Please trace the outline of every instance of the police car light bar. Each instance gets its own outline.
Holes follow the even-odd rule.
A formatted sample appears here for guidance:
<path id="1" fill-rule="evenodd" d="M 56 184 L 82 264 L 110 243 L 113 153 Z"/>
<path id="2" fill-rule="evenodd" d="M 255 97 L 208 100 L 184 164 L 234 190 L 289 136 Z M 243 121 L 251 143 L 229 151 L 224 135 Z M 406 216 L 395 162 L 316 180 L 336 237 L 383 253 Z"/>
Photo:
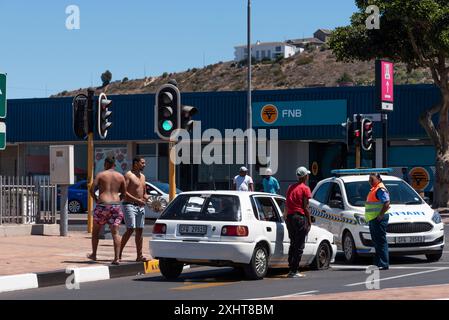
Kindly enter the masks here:
<path id="1" fill-rule="evenodd" d="M 383 174 L 388 174 L 393 172 L 393 168 L 373 168 L 371 169 L 345 169 L 333 170 L 330 172 L 334 175 L 359 175 L 375 173 Z"/>

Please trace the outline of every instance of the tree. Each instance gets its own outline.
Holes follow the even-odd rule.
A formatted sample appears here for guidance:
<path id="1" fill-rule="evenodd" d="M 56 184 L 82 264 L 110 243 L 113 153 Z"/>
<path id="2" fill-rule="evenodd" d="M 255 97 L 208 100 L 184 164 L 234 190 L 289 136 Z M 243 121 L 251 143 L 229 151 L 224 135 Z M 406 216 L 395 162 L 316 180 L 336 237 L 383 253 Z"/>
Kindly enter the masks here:
<path id="1" fill-rule="evenodd" d="M 112 78 L 112 73 L 108 70 L 104 72 L 101 76 L 101 80 L 103 84 L 103 87 L 107 85 L 111 82 Z"/>
<path id="2" fill-rule="evenodd" d="M 420 117 L 419 122 L 436 148 L 434 196 L 433 207 L 449 207 L 449 125 L 448 121 L 449 107 L 449 66 L 447 60 L 449 56 L 449 5 L 447 0 L 355 0 L 359 11 L 353 14 L 349 26 L 337 28 L 330 38 L 330 46 L 339 61 L 350 62 L 355 60 L 368 61 L 380 58 L 386 58 L 396 62 L 401 62 L 406 64 L 409 71 L 420 68 L 429 68 L 435 84 L 441 92 L 441 101 L 424 112 Z M 370 14 L 364 12 L 369 5 L 376 5 L 380 12 L 380 29 L 369 29 L 365 26 Z"/>

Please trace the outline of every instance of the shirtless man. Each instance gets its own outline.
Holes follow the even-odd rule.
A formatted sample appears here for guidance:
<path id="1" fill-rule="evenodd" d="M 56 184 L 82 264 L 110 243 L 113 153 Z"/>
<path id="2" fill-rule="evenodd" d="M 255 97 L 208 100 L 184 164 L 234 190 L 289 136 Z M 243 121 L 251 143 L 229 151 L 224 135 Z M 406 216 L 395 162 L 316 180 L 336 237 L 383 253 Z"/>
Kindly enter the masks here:
<path id="1" fill-rule="evenodd" d="M 142 255 L 143 235 L 143 231 L 145 220 L 145 205 L 149 198 L 146 192 L 145 176 L 141 173 L 145 167 L 146 164 L 144 159 L 140 157 L 136 157 L 133 161 L 133 169 L 125 174 L 126 188 L 126 195 L 123 203 L 125 215 L 125 221 L 127 230 L 123 236 L 122 239 L 119 257 L 120 260 L 122 257 L 123 250 L 134 231 L 136 231 L 135 239 L 137 254 L 136 262 L 144 262 L 148 260 Z"/>
<path id="2" fill-rule="evenodd" d="M 112 263 L 114 265 L 118 265 L 121 239 L 120 240 L 119 229 L 120 225 L 124 217 L 121 207 L 121 198 L 123 198 L 126 192 L 125 178 L 115 170 L 115 157 L 107 157 L 104 162 L 104 171 L 97 175 L 91 188 L 90 189 L 90 193 L 97 203 L 94 212 L 94 223 L 92 237 L 92 253 L 87 257 L 90 259 L 96 261 L 97 257 L 96 257 L 99 240 L 99 235 L 101 230 L 106 223 L 108 223 L 113 237 L 114 247 L 114 259 Z M 97 186 L 99 190 L 99 197 L 97 197 L 95 193 Z"/>

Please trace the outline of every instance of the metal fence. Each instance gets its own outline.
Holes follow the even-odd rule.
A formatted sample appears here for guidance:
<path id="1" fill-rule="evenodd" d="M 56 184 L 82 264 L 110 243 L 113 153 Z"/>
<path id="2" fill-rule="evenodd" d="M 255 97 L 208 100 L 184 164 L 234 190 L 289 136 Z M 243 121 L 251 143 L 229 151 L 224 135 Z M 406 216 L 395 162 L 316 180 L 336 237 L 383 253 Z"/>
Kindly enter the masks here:
<path id="1" fill-rule="evenodd" d="M 56 223 L 56 212 L 57 190 L 56 186 L 50 184 L 49 178 L 42 177 L 38 178 L 24 177 L 4 177 L 0 176 L 0 224 L 33 224 L 37 223 L 50 224 Z"/>

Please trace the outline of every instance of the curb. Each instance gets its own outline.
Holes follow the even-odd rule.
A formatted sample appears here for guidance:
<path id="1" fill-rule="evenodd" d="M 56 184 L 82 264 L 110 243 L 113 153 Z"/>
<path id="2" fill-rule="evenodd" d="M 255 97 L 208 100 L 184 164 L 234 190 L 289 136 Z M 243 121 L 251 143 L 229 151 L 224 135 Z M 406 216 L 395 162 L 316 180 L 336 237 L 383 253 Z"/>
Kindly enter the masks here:
<path id="1" fill-rule="evenodd" d="M 79 267 L 69 267 L 65 270 L 58 270 L 49 272 L 22 274 L 16 275 L 0 276 L 0 293 L 7 292 L 56 286 L 65 285 L 73 287 L 81 283 L 113 279 L 123 277 L 127 277 L 160 272 L 158 260 L 152 260 L 147 262 L 133 263 L 124 264 L 117 266 L 98 266 L 78 268 Z M 190 265 L 183 268 L 186 269 L 190 268 Z"/>

